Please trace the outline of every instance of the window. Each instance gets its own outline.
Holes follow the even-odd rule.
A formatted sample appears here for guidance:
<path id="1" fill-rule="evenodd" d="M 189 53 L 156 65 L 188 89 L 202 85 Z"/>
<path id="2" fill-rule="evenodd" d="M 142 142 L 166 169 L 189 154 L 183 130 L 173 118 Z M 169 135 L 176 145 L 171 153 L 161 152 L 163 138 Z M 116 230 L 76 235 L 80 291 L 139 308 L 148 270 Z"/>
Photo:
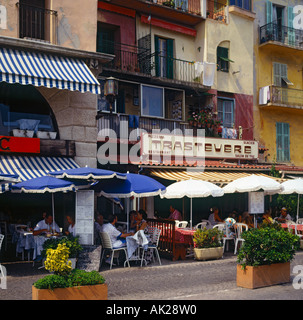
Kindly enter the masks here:
<path id="1" fill-rule="evenodd" d="M 290 161 L 290 137 L 289 124 L 287 123 L 283 123 L 277 122 L 276 125 L 276 141 L 277 157 L 277 161 Z"/>
<path id="2" fill-rule="evenodd" d="M 273 62 L 273 78 L 274 76 L 273 82 L 275 86 L 283 87 L 287 87 L 287 85 L 293 85 L 293 83 L 289 80 L 288 79 L 288 73 L 287 66 L 288 65 L 284 64 Z"/>
<path id="3" fill-rule="evenodd" d="M 100 52 L 110 54 L 115 54 L 115 38 L 116 32 L 120 32 L 118 28 L 114 26 L 111 26 L 98 22 L 97 27 L 97 52 Z"/>
<path id="4" fill-rule="evenodd" d="M 157 77 L 161 77 L 166 78 L 173 79 L 174 64 L 173 53 L 173 40 L 171 39 L 164 39 L 157 36 L 155 36 L 155 55 L 156 75 Z"/>
<path id="5" fill-rule="evenodd" d="M 234 5 L 240 8 L 245 9 L 251 11 L 251 0 L 230 0 L 230 5 Z"/>
<path id="6" fill-rule="evenodd" d="M 229 72 L 229 62 L 233 62 L 233 61 L 229 59 L 228 54 L 229 56 L 229 49 L 225 47 L 222 47 L 218 46 L 217 49 L 217 70 L 219 70 L 225 72 Z"/>
<path id="7" fill-rule="evenodd" d="M 141 115 L 144 116 L 159 117 L 163 118 L 164 116 L 164 89 L 159 87 L 155 87 L 143 85 L 141 85 L 141 97 L 142 101 L 141 106 Z"/>
<path id="8" fill-rule="evenodd" d="M 218 98 L 217 110 L 218 112 L 218 120 L 222 122 L 223 123 L 223 127 L 229 128 L 233 128 L 234 122 L 234 99 Z"/>
<path id="9" fill-rule="evenodd" d="M 13 135 L 13 129 L 25 129 L 37 131 L 44 131 L 49 132 L 58 131 L 56 121 L 51 109 L 47 102 L 44 98 L 34 86 L 26 86 L 18 84 L 9 84 L 3 81 L 0 85 L 0 135 L 8 136 Z"/>

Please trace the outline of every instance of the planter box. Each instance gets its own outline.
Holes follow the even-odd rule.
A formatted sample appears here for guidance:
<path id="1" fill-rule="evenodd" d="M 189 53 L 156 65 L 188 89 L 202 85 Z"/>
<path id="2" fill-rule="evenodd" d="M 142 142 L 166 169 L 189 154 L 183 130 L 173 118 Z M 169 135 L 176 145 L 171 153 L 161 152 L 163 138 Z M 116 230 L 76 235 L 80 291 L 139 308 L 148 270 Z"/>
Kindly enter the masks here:
<path id="1" fill-rule="evenodd" d="M 32 286 L 32 300 L 107 300 L 108 296 L 108 289 L 107 284 L 100 284 L 98 285 L 84 286 L 68 288 L 57 288 L 53 290 L 45 289 L 38 289 Z"/>
<path id="2" fill-rule="evenodd" d="M 34 135 L 34 130 L 17 129 L 13 129 L 13 136 L 18 137 L 25 137 L 32 138 Z"/>
<path id="3" fill-rule="evenodd" d="M 290 282 L 290 262 L 285 263 L 279 263 L 270 265 L 256 266 L 258 267 L 247 266 L 243 271 L 241 265 L 237 264 L 237 286 L 245 288 L 253 289 L 263 287 L 285 283 Z"/>
<path id="4" fill-rule="evenodd" d="M 223 257 L 224 249 L 223 247 L 216 247 L 214 248 L 194 248 L 194 256 L 196 260 L 205 260 L 218 259 Z"/>
<path id="5" fill-rule="evenodd" d="M 37 131 L 37 138 L 44 139 L 49 139 L 53 140 L 56 139 L 57 133 L 58 132 L 51 132 L 41 131 Z"/>

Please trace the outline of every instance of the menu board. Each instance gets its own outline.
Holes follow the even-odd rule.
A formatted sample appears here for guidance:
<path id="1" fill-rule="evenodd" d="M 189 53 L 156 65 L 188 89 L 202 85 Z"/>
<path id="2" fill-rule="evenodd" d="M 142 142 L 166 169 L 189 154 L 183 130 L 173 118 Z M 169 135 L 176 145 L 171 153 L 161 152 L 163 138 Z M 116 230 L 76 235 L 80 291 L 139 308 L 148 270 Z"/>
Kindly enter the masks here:
<path id="1" fill-rule="evenodd" d="M 257 214 L 264 213 L 264 192 L 249 192 L 249 213 L 253 214 Z"/>
<path id="2" fill-rule="evenodd" d="M 75 223 L 76 235 L 79 236 L 79 240 L 80 244 L 85 245 L 93 245 L 94 239 L 94 190 L 78 190 L 76 193 L 76 219 Z"/>

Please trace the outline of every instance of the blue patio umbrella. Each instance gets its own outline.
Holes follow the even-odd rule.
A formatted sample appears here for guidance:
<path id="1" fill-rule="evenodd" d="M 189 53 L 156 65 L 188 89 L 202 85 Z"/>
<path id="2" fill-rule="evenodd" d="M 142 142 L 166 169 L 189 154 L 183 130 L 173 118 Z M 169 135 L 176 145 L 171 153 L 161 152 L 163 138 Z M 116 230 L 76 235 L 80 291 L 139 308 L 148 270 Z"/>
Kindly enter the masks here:
<path id="1" fill-rule="evenodd" d="M 119 198 L 142 197 L 146 197 L 155 196 L 159 195 L 165 191 L 166 187 L 154 179 L 148 176 L 130 173 L 126 173 L 126 180 L 119 179 L 115 179 L 103 181 L 100 181 L 92 188 L 101 195 L 111 198 Z"/>
<path id="2" fill-rule="evenodd" d="M 101 195 L 110 198 L 127 198 L 134 197 L 138 198 L 143 197 L 157 196 L 165 192 L 166 187 L 154 179 L 148 176 L 130 173 L 126 173 L 126 180 L 117 179 L 107 180 L 102 180 L 95 184 L 92 188 Z M 127 212 L 127 225 L 128 227 L 129 212 Z"/>
<path id="3" fill-rule="evenodd" d="M 12 186 L 12 192 L 17 193 L 22 193 L 20 192 L 29 193 L 44 193 L 48 192 L 52 194 L 52 208 L 53 222 L 54 220 L 54 192 L 61 192 L 76 191 L 76 187 L 74 183 L 49 176 L 43 176 L 36 178 L 30 179 L 26 181 L 18 183 Z"/>
<path id="4" fill-rule="evenodd" d="M 0 183 L 15 182 L 19 182 L 21 181 L 18 175 L 14 174 L 8 174 L 1 172 L 0 173 Z"/>
<path id="5" fill-rule="evenodd" d="M 71 169 L 49 172 L 49 175 L 58 178 L 76 179 L 87 180 L 91 179 L 94 180 L 109 179 L 113 178 L 126 179 L 126 174 L 116 172 L 109 170 L 94 168 L 89 167 L 85 167 L 75 168 Z"/>

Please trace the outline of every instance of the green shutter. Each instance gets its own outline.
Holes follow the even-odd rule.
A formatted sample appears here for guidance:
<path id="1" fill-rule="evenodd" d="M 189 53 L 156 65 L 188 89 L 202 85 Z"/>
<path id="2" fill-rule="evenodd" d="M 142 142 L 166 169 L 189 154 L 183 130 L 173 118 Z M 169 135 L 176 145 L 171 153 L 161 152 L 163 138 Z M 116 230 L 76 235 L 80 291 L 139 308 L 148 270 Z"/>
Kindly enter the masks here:
<path id="1" fill-rule="evenodd" d="M 295 44 L 295 30 L 293 28 L 293 22 L 294 18 L 293 7 L 288 7 L 287 10 L 288 28 L 288 44 L 292 46 L 296 45 Z"/>
<path id="2" fill-rule="evenodd" d="M 217 49 L 217 69 L 220 70 L 228 72 L 229 68 L 229 61 L 231 61 L 228 57 L 228 53 L 229 49 L 227 48 L 218 46 Z"/>
<path id="3" fill-rule="evenodd" d="M 155 67 L 156 75 L 158 78 L 160 74 L 159 65 L 159 37 L 155 35 Z"/>
<path id="4" fill-rule="evenodd" d="M 168 39 L 167 41 L 166 39 L 167 47 L 167 78 L 172 79 L 173 79 L 174 69 L 174 58 L 173 60 L 174 55 L 173 50 L 173 45 L 174 43 L 173 39 Z"/>
<path id="5" fill-rule="evenodd" d="M 276 139 L 277 157 L 277 161 L 290 161 L 290 139 L 289 124 L 287 123 L 281 123 L 277 122 L 276 125 Z"/>
<path id="6" fill-rule="evenodd" d="M 272 15 L 273 7 L 272 2 L 267 0 L 266 3 L 266 22 L 267 24 L 272 22 Z"/>

